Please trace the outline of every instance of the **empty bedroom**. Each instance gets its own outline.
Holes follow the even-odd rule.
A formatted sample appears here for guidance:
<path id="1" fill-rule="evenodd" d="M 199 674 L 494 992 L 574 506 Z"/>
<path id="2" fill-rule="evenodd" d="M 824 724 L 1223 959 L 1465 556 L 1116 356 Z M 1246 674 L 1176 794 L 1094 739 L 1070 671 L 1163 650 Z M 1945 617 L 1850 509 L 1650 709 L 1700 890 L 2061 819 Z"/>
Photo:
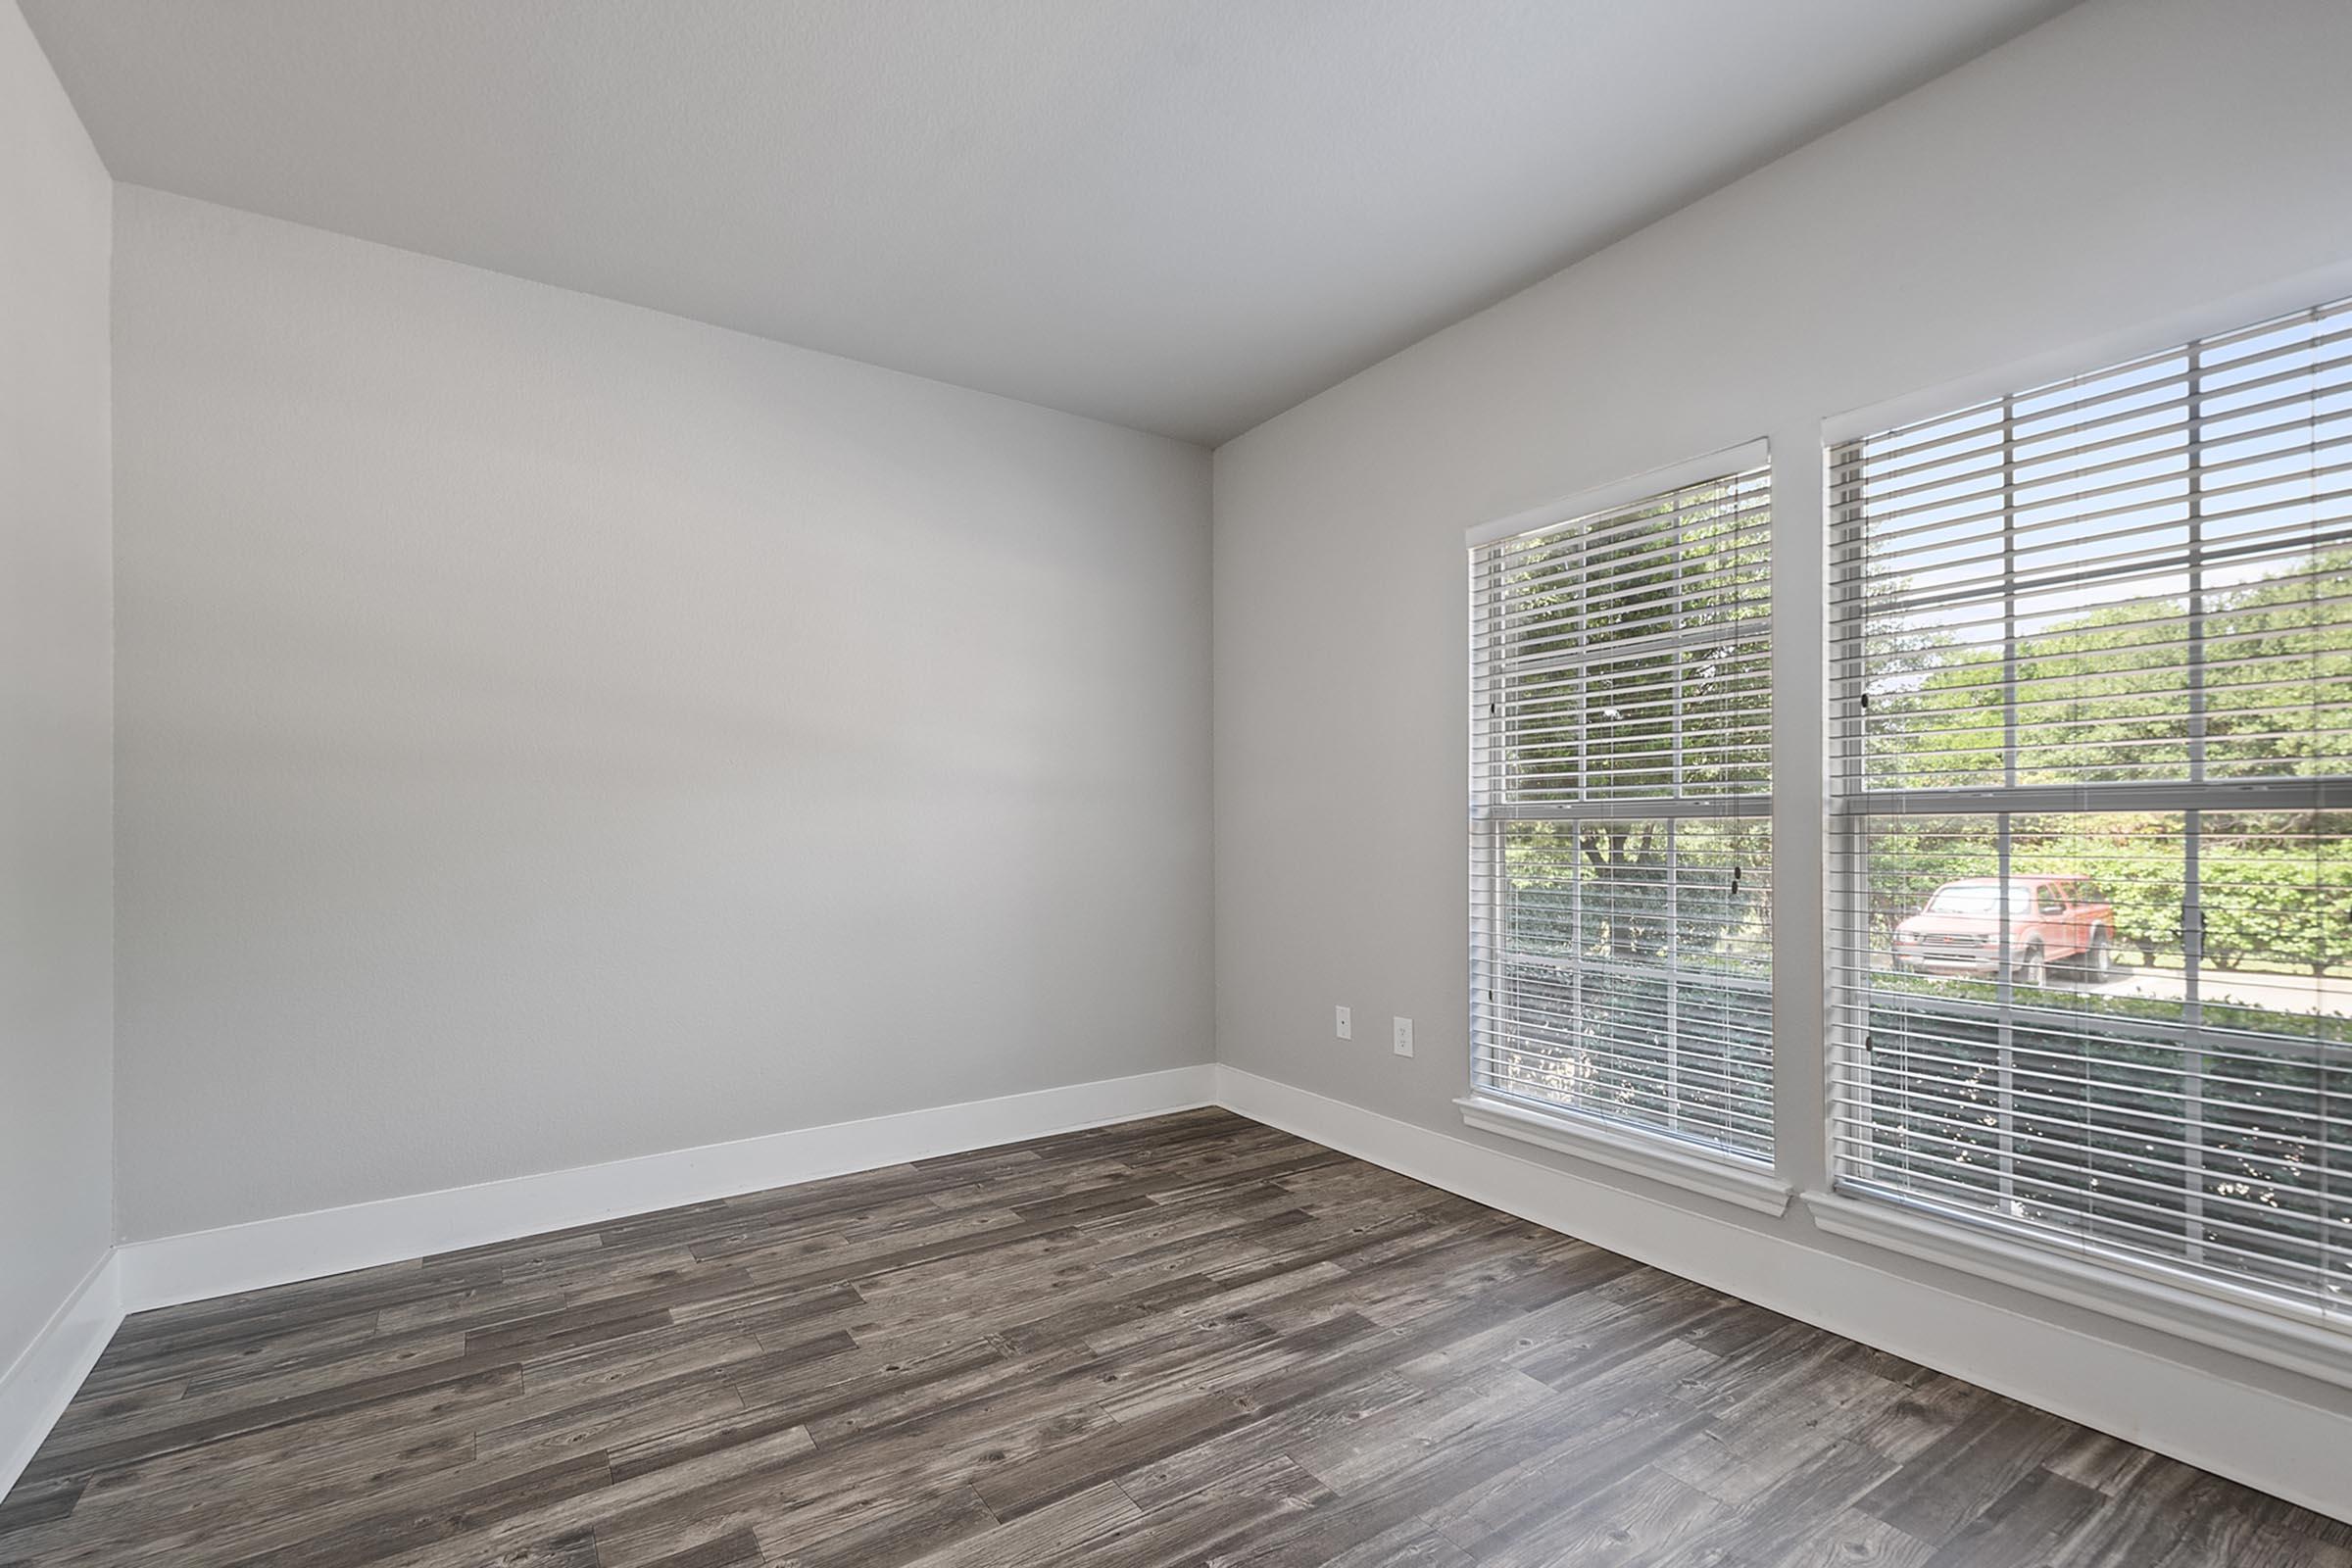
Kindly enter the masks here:
<path id="1" fill-rule="evenodd" d="M 2352 5 L 2308 0 L 0 0 L 0 1568 L 2352 1568 Z"/>

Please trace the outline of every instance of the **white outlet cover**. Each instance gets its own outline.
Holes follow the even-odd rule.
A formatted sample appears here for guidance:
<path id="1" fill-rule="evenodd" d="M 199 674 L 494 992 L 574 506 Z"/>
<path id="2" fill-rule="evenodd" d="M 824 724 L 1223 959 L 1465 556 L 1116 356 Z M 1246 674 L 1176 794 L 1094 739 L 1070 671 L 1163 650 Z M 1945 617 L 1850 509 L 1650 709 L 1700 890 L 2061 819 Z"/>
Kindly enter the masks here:
<path id="1" fill-rule="evenodd" d="M 1413 1037 L 1413 1021 L 1409 1018 L 1399 1016 L 1393 1018 L 1394 1051 L 1396 1055 L 1408 1057 L 1414 1055 Z"/>
<path id="2" fill-rule="evenodd" d="M 1352 1038 L 1352 1029 L 1351 1008 L 1342 1005 L 1335 1007 L 1335 1038 L 1346 1040 Z"/>

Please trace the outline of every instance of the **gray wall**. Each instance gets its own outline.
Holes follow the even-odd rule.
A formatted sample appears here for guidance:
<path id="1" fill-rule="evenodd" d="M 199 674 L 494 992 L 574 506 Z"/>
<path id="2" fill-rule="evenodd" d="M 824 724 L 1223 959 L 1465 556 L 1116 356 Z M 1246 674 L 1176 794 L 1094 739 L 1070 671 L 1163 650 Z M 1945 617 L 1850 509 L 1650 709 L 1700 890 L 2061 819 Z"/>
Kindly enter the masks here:
<path id="1" fill-rule="evenodd" d="M 1450 328 L 1220 448 L 1215 457 L 1215 729 L 1217 1031 L 1221 1062 L 1674 1203 L 1706 1208 L 1709 1200 L 1465 1131 L 1451 1101 L 1467 1089 L 1465 528 L 1764 435 L 1775 442 L 1784 598 L 1796 605 L 1822 560 L 1821 419 L 2185 311 L 2309 270 L 2352 262 L 2352 7 L 2335 0 L 2106 0 L 2082 7 L 1522 294 Z M 1800 1206 L 1778 1223 L 1720 1207 L 1716 1216 L 1784 1236 L 1790 1270 L 1830 1249 L 2350 1410 L 2344 1393 L 1837 1241 L 1812 1229 Z M 1776 911 L 1796 951 L 1820 951 L 1821 741 L 1784 724 Z M 1783 1154 L 1803 1185 L 1821 1185 L 1821 1005 L 1804 970 L 1779 1008 Z M 1387 1015 L 1418 1020 L 1417 1056 L 1390 1054 Z M 1356 1009 L 1354 1042 L 1332 1039 L 1333 1004 Z"/>
<path id="2" fill-rule="evenodd" d="M 121 1224 L 129 1240 L 852 1118 L 1198 1062 L 1210 1056 L 1206 456 L 1200 449 L 486 272 L 125 185 L 116 228 Z"/>
<path id="3" fill-rule="evenodd" d="M 0 4 L 0 1374 L 104 1255 L 111 1237 L 111 700 L 108 293 L 111 182 L 16 7 Z"/>

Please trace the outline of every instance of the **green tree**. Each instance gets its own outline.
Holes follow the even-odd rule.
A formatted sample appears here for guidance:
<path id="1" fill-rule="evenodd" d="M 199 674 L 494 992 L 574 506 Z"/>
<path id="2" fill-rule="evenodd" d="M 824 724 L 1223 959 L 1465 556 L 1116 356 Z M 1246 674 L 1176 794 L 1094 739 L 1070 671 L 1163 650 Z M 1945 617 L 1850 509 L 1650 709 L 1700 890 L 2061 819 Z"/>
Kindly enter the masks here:
<path id="1" fill-rule="evenodd" d="M 2185 598 L 2106 605 L 2021 634 L 2015 662 L 2020 784 L 2064 784 L 2189 777 L 2194 726 L 2202 724 L 2207 778 L 2270 778 L 2345 771 L 2352 753 L 2352 551 L 2311 556 L 2264 578 L 2204 595 L 2198 686 L 2183 648 L 2191 606 Z M 2199 843 L 2199 878 L 2206 957 L 2222 964 L 2251 961 L 2326 973 L 2344 959 L 2352 927 L 2352 818 L 2309 812 L 2272 812 L 2205 822 Z M 2007 724 L 2005 662 L 1999 650 L 1918 633 L 1890 634 L 1874 665 L 1893 686 L 1870 705 L 1870 749 L 1880 784 L 1984 787 L 2002 782 Z M 2013 870 L 2096 876 L 2117 904 L 2119 933 L 2146 960 L 2180 954 L 2184 877 L 2180 815 L 2113 813 L 2089 819 L 2049 818 L 2014 832 Z M 1982 836 L 1943 822 L 1888 819 L 1875 825 L 1870 858 L 1875 921 L 1883 930 L 1917 909 L 1936 882 L 1993 868 Z M 1895 758 L 1907 760 L 1908 776 L 1890 777 Z"/>

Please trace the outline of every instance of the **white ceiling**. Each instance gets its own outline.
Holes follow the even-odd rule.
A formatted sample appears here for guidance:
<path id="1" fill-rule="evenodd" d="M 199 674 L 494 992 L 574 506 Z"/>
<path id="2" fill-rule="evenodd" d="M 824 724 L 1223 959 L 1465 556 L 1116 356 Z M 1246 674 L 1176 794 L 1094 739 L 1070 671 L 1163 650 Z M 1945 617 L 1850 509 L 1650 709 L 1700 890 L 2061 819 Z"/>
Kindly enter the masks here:
<path id="1" fill-rule="evenodd" d="M 2062 0 L 21 0 L 116 177 L 1194 440 L 1223 439 L 2064 8 Z"/>

